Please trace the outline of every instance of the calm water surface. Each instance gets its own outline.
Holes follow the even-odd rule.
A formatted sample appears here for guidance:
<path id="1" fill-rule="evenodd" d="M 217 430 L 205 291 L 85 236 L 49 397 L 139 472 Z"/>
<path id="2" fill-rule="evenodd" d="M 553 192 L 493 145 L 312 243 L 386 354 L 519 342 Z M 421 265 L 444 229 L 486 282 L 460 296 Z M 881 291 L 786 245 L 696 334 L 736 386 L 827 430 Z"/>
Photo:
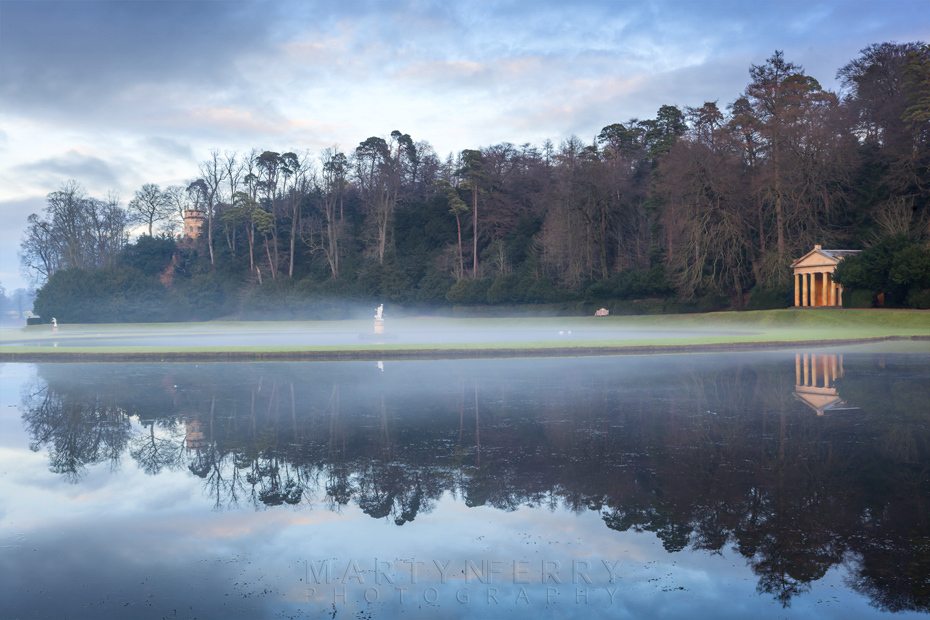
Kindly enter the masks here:
<path id="1" fill-rule="evenodd" d="M 751 354 L 472 361 L 238 364 L 5 364 L 0 370 L 0 618 L 352 618 L 367 617 L 846 618 L 925 617 L 930 609 L 930 358 L 925 342 L 910 353 L 884 353 L 863 347 Z"/>

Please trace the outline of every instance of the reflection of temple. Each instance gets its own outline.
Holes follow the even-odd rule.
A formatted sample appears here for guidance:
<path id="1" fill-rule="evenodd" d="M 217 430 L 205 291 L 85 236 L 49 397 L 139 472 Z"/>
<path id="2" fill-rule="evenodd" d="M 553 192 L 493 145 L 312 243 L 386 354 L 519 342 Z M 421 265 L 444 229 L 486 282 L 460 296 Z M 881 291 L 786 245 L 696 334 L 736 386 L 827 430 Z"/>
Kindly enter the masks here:
<path id="1" fill-rule="evenodd" d="M 206 444 L 205 436 L 200 422 L 196 420 L 187 422 L 186 427 L 186 446 L 187 450 L 193 450 L 203 448 Z"/>
<path id="2" fill-rule="evenodd" d="M 834 354 L 796 354 L 796 383 L 794 395 L 799 400 L 821 415 L 827 410 L 851 409 L 839 396 L 837 391 L 833 384 L 836 379 L 843 377 L 843 356 Z"/>
<path id="3" fill-rule="evenodd" d="M 858 254 L 857 250 L 823 250 L 820 245 L 815 245 L 813 250 L 792 263 L 795 280 L 795 306 L 842 306 L 842 297 L 843 287 L 833 282 L 832 276 L 839 262 L 849 255 Z"/>

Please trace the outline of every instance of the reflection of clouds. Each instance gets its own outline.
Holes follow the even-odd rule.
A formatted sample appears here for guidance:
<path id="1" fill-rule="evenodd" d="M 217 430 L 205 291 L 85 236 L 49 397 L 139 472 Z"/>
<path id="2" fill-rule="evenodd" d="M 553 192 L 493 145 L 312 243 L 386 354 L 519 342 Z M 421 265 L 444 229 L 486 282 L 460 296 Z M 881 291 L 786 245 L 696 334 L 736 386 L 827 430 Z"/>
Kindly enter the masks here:
<path id="1" fill-rule="evenodd" d="M 607 533 L 595 514 L 575 515 L 563 510 L 527 509 L 512 513 L 486 509 L 463 510 L 461 503 L 446 495 L 433 514 L 419 520 L 417 530 L 393 528 L 350 507 L 342 516 L 322 511 L 316 513 L 234 512 L 216 514 L 185 503 L 190 488 L 178 487 L 156 507 L 141 507 L 129 512 L 112 512 L 105 497 L 96 497 L 98 515 L 76 516 L 68 503 L 60 505 L 56 521 L 26 535 L 28 544 L 0 556 L 0 572 L 10 576 L 0 610 L 13 617 L 37 606 L 36 589 L 55 592 L 54 601 L 41 600 L 45 610 L 60 617 L 82 608 L 93 618 L 125 617 L 125 603 L 151 602 L 158 615 L 169 615 L 173 607 L 206 617 L 223 608 L 224 617 L 265 617 L 298 607 L 307 610 L 304 561 L 336 560 L 341 568 L 354 558 L 365 572 L 366 586 L 375 586 L 371 568 L 376 558 L 392 563 L 392 576 L 413 595 L 435 586 L 441 598 L 440 613 L 463 611 L 491 618 L 514 616 L 512 605 L 486 606 L 485 585 L 457 573 L 443 586 L 432 560 L 460 567 L 469 559 L 480 567 L 482 560 L 502 561 L 502 570 L 491 585 L 497 588 L 502 601 L 514 600 L 518 592 L 508 577 L 512 561 L 525 562 L 531 582 L 526 588 L 530 602 L 526 614 L 543 609 L 547 585 L 540 584 L 540 562 L 560 563 L 559 603 L 574 606 L 575 585 L 570 579 L 572 560 L 593 560 L 589 572 L 594 582 L 586 612 L 606 617 L 740 617 L 749 611 L 738 603 L 753 596 L 753 584 L 729 555 L 682 554 L 669 558 L 652 535 Z M 599 560 L 619 561 L 620 588 L 612 606 L 603 590 L 606 573 Z M 423 618 L 438 611 L 398 605 L 391 586 L 382 586 L 383 609 Z M 417 585 L 408 584 L 406 558 L 424 561 Z M 331 593 L 319 587 L 318 608 L 311 608 L 310 616 L 331 609 Z M 471 601 L 465 609 L 453 600 L 456 590 L 469 586 Z M 350 584 L 348 603 L 339 610 L 352 611 L 363 590 Z M 120 475 L 137 484 L 143 474 L 127 470 Z M 96 607 L 106 598 L 112 607 Z M 806 609 L 804 600 L 793 608 Z"/>
<path id="2" fill-rule="evenodd" d="M 240 538 L 246 536 L 263 536 L 272 528 L 281 530 L 294 527 L 316 527 L 348 518 L 327 510 L 312 510 L 304 509 L 285 512 L 281 511 L 231 511 L 224 513 L 225 519 L 212 519 L 207 523 L 201 522 L 191 523 L 192 529 L 185 527 L 181 530 L 197 537 L 216 539 Z"/>
<path id="3" fill-rule="evenodd" d="M 157 522 L 144 518 L 109 519 L 98 515 L 97 519 L 81 522 L 69 521 L 27 536 L 25 546 L 0 555 L 0 573 L 5 575 L 4 598 L 0 603 L 0 615 L 7 617 L 27 617 L 39 611 L 49 617 L 112 618 L 170 616 L 172 609 L 182 609 L 201 617 L 212 617 L 221 608 L 225 617 L 256 617 L 256 603 L 243 603 L 243 596 L 255 594 L 255 588 L 243 587 L 245 581 L 274 591 L 277 585 L 269 579 L 261 580 L 268 569 L 287 576 L 287 566 L 279 566 L 272 556 L 259 564 L 247 554 L 254 549 L 242 539 L 236 547 L 206 544 L 204 539 L 163 531 Z M 176 520 L 177 515 L 161 512 L 162 519 Z"/>
<path id="4" fill-rule="evenodd" d="M 84 527 L 102 510 L 116 532 L 132 522 L 141 549 L 159 537 L 182 558 L 221 549 L 252 549 L 265 558 L 294 557 L 432 557 L 570 561 L 574 558 L 619 558 L 630 571 L 629 605 L 635 607 L 663 588 L 706 588 L 701 581 L 745 579 L 750 570 L 768 586 L 787 576 L 816 593 L 824 573 L 864 539 L 858 453 L 871 450 L 877 467 L 888 469 L 889 498 L 881 499 L 895 520 L 882 529 L 895 549 L 909 550 L 900 533 L 910 527 L 896 469 L 875 441 L 850 431 L 838 417 L 815 419 L 792 400 L 791 351 L 754 355 L 733 354 L 563 360 L 480 360 L 457 362 L 400 362 L 392 364 L 389 382 L 368 362 L 329 364 L 156 365 L 101 371 L 101 366 L 42 365 L 40 373 L 62 402 L 103 401 L 133 413 L 132 435 L 181 440 L 195 425 L 156 426 L 179 410 L 197 418 L 208 459 L 203 482 L 186 471 L 165 471 L 156 479 L 144 476 L 135 459 L 123 459 L 117 473 L 100 464 L 88 467 L 86 486 L 55 485 L 33 454 L 31 481 L 17 474 L 16 503 L 15 523 L 36 512 L 33 532 Z M 811 383 L 834 380 L 832 360 L 818 354 L 815 366 L 794 368 Z M 300 509 L 264 501 L 282 491 L 290 479 L 303 484 Z M 232 506 L 220 495 L 231 480 L 239 485 L 241 510 L 208 514 L 209 506 Z M 722 570 L 709 551 L 734 560 L 733 543 L 741 555 L 732 573 Z M 885 414 L 868 427 L 876 433 L 895 422 Z M 474 458 L 478 432 L 474 411 L 480 409 L 481 463 Z M 335 513 L 323 493 L 346 496 Z M 748 584 L 719 586 L 742 597 Z M 907 383 L 923 371 L 910 361 Z M 795 607 L 807 596 L 785 590 Z M 158 395 L 167 391 L 173 400 L 163 406 Z M 896 385 L 895 394 L 907 399 L 905 385 Z M 830 440 L 830 458 L 819 449 Z"/>

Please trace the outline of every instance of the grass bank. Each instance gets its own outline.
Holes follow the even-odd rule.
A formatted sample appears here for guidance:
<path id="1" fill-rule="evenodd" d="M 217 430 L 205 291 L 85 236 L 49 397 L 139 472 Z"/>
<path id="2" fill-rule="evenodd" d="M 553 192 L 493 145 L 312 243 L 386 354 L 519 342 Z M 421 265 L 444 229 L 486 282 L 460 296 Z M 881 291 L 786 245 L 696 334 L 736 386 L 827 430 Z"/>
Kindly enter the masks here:
<path id="1" fill-rule="evenodd" d="M 642 354 L 819 346 L 899 340 L 930 340 L 930 312 L 898 310 L 790 309 L 747 312 L 609 317 L 447 319 L 425 317 L 387 320 L 388 330 L 395 329 L 409 333 L 433 333 L 447 336 L 444 342 L 395 342 L 373 338 L 363 342 L 351 341 L 350 336 L 373 331 L 371 321 L 252 322 L 62 325 L 57 333 L 46 325 L 0 332 L 0 361 L 186 361 L 317 360 L 516 357 Z M 286 344 L 298 335 L 306 340 L 331 338 L 342 333 L 347 341 L 340 344 Z M 582 336 L 559 339 L 532 339 L 523 337 L 525 333 L 539 334 L 574 333 Z M 585 333 L 598 333 L 598 338 L 584 338 Z M 189 340 L 199 340 L 201 344 L 186 345 Z"/>

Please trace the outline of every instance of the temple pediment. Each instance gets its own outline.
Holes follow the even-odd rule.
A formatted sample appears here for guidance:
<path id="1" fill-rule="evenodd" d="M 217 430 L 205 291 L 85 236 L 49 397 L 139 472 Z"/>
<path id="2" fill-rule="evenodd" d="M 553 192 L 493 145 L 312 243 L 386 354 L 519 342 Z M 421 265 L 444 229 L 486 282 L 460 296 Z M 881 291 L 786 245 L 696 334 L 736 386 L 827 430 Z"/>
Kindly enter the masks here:
<path id="1" fill-rule="evenodd" d="M 825 250 L 816 245 L 815 248 L 795 261 L 791 265 L 792 268 L 806 267 L 834 267 L 844 258 L 850 255 L 857 254 L 859 250 Z"/>
<path id="2" fill-rule="evenodd" d="M 820 415 L 829 410 L 836 409 L 849 409 L 844 401 L 840 398 L 835 389 L 824 389 L 820 391 L 815 391 L 798 386 L 793 396 L 812 409 Z"/>
<path id="3" fill-rule="evenodd" d="M 791 268 L 808 267 L 831 267 L 835 266 L 839 263 L 840 259 L 834 257 L 821 250 L 812 250 L 791 264 Z"/>

